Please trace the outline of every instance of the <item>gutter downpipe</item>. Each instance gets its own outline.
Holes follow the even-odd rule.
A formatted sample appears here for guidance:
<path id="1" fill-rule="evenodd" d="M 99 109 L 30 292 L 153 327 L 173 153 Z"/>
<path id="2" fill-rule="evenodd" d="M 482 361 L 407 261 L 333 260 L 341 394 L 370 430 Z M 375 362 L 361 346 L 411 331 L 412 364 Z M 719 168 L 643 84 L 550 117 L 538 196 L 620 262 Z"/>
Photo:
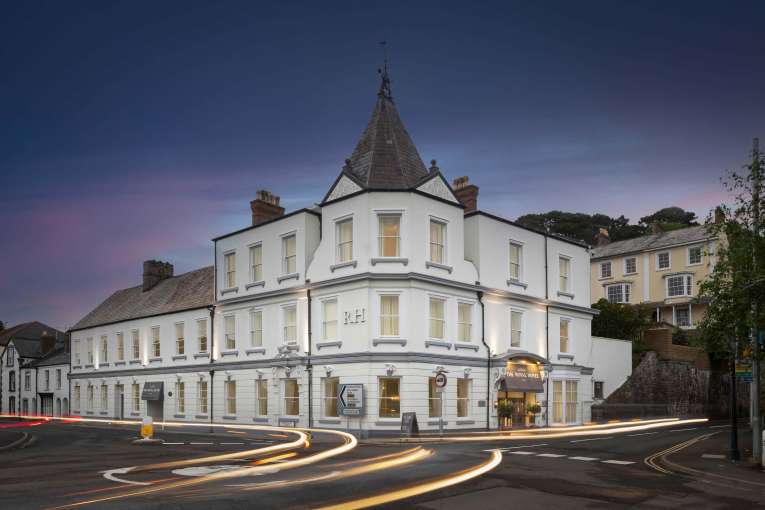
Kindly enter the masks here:
<path id="1" fill-rule="evenodd" d="M 548 249 L 548 237 L 545 233 L 544 239 L 545 275 L 545 300 L 549 301 L 549 278 L 548 274 L 549 270 Z M 549 345 L 549 304 L 545 304 L 545 328 L 546 350 L 546 357 L 550 366 L 551 364 Z M 546 406 L 545 421 L 546 426 L 549 427 L 550 402 L 549 401 L 550 378 L 548 373 L 545 391 Z"/>
<path id="2" fill-rule="evenodd" d="M 306 290 L 307 298 L 307 319 L 308 323 L 307 327 L 308 347 L 306 369 L 308 373 L 308 427 L 313 428 L 313 407 L 312 403 L 313 389 L 313 368 L 311 359 L 312 353 L 312 301 L 310 288 Z"/>
<path id="3" fill-rule="evenodd" d="M 214 409 L 213 405 L 214 401 L 214 383 L 213 385 L 215 371 L 213 367 L 214 361 L 214 343 L 215 305 L 209 305 L 208 308 L 210 315 L 210 339 L 208 348 L 210 352 L 210 368 L 209 372 L 210 378 L 210 387 L 208 391 L 210 402 L 209 410 L 210 420 L 210 433 L 213 433 L 214 429 L 213 423 L 214 415 Z"/>
<path id="4" fill-rule="evenodd" d="M 481 307 L 481 341 L 487 350 L 487 388 L 486 411 L 486 428 L 488 432 L 490 429 L 490 401 L 491 391 L 490 387 L 491 383 L 490 379 L 491 357 L 491 350 L 485 340 L 485 306 L 483 300 L 483 291 L 477 291 L 477 295 L 478 301 Z"/>

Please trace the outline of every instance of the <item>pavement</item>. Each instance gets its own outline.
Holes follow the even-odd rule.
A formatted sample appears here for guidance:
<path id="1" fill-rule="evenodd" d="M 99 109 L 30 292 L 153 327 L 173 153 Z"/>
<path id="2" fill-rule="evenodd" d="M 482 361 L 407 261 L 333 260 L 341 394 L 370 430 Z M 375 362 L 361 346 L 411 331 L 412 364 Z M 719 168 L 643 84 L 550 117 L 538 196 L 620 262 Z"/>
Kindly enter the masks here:
<path id="1" fill-rule="evenodd" d="M 550 433 L 545 431 L 483 437 L 472 435 L 420 443 L 364 442 L 354 448 L 336 434 L 315 431 L 303 445 L 295 447 L 299 431 L 240 429 L 222 426 L 211 434 L 206 428 L 172 427 L 156 431 L 165 444 L 154 446 L 133 445 L 139 427 L 100 423 L 53 422 L 31 428 L 38 441 L 31 447 L 0 452 L 1 507 L 17 509 L 90 508 L 124 509 L 365 508 L 449 510 L 453 509 L 646 508 L 765 508 L 765 474 L 746 463 L 732 463 L 724 459 L 728 430 L 725 425 L 702 422 L 659 426 L 635 424 Z M 749 439 L 742 429 L 741 445 Z"/>

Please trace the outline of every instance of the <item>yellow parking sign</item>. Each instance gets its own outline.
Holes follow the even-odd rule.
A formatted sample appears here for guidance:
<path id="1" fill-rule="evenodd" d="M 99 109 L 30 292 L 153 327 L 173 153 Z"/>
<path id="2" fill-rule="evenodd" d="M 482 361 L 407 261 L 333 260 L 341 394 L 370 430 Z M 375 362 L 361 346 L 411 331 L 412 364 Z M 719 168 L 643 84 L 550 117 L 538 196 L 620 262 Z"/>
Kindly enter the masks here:
<path id="1" fill-rule="evenodd" d="M 150 439 L 153 435 L 153 421 L 152 417 L 148 416 L 143 418 L 140 433 L 143 439 Z"/>

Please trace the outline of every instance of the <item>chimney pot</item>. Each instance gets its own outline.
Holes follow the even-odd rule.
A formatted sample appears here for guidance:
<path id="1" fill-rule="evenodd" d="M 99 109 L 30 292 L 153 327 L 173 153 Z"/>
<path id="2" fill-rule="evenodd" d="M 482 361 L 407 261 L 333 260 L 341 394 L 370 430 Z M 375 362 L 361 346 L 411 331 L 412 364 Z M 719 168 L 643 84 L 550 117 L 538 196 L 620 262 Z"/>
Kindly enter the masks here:
<path id="1" fill-rule="evenodd" d="M 144 292 L 150 290 L 163 280 L 172 277 L 174 274 L 174 267 L 171 263 L 155 260 L 148 260 L 143 262 L 143 276 L 142 289 Z"/>
<path id="2" fill-rule="evenodd" d="M 280 206 L 280 197 L 273 195 L 269 190 L 258 190 L 256 193 L 256 199 L 250 202 L 252 214 L 252 225 L 254 226 L 269 220 L 283 216 L 285 212 L 284 208 Z"/>
<path id="3" fill-rule="evenodd" d="M 453 189 L 456 196 L 465 207 L 465 214 L 477 210 L 477 201 L 479 189 L 477 185 L 469 184 L 469 179 L 467 176 L 464 176 L 453 179 Z"/>

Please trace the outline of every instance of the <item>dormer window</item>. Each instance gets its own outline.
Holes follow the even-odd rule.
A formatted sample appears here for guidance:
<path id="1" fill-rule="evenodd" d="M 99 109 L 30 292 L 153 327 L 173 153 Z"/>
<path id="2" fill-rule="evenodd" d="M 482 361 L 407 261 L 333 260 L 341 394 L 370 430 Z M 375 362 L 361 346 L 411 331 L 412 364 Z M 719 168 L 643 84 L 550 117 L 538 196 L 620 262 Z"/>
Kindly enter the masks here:
<path id="1" fill-rule="evenodd" d="M 401 215 L 386 214 L 378 216 L 379 229 L 378 234 L 378 255 L 381 257 L 400 257 L 400 225 Z"/>
<path id="2" fill-rule="evenodd" d="M 282 242 L 283 270 L 283 274 L 292 274 L 297 272 L 296 265 L 296 237 L 294 233 L 283 237 Z"/>
<path id="3" fill-rule="evenodd" d="M 336 223 L 336 232 L 337 248 L 336 259 L 338 263 L 350 262 L 353 258 L 353 218 L 347 218 Z"/>

